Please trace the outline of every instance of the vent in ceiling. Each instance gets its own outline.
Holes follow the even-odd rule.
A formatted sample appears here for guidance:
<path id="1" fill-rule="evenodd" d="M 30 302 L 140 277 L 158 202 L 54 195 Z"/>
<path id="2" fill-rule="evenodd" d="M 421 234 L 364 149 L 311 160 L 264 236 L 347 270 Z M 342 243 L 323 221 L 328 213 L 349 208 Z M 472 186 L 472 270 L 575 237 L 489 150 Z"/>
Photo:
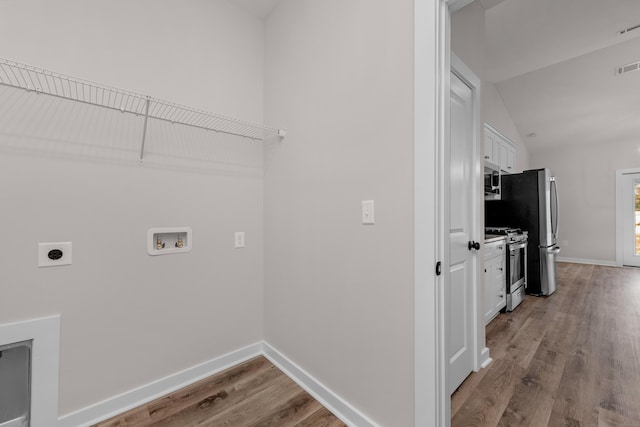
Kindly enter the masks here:
<path id="1" fill-rule="evenodd" d="M 621 75 L 630 72 L 636 71 L 640 71 L 640 60 L 635 62 L 624 65 L 616 67 L 615 71 L 616 75 Z"/>
<path id="2" fill-rule="evenodd" d="M 619 36 L 620 35 L 623 35 L 628 33 L 632 31 L 640 29 L 640 24 L 634 26 L 618 31 Z"/>

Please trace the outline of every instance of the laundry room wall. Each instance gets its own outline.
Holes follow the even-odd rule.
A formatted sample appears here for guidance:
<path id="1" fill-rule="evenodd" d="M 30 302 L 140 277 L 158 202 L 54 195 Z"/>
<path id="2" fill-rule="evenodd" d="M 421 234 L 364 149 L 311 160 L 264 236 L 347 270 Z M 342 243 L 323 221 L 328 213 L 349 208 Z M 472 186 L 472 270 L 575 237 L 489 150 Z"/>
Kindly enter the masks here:
<path id="1" fill-rule="evenodd" d="M 265 112 L 267 122 L 286 123 L 288 133 L 285 142 L 265 145 L 265 341 L 376 424 L 387 426 L 414 425 L 414 137 L 413 130 L 414 74 L 414 1 L 283 0 L 266 20 Z M 375 201 L 375 225 L 362 225 L 361 201 Z"/>
<path id="2" fill-rule="evenodd" d="M 5 244 L 0 245 L 0 324 L 61 313 L 60 412 L 61 416 L 262 340 L 263 215 L 262 142 L 151 122 L 145 167 L 137 164 L 142 126 L 140 118 L 4 87 L 0 92 L 0 187 L 2 238 Z M 5 0 L 0 3 L 0 56 L 6 58 L 253 122 L 263 121 L 263 22 L 226 1 L 98 0 Z M 148 228 L 184 226 L 193 228 L 192 252 L 149 257 L 146 238 Z M 37 243 L 67 241 L 73 243 L 73 265 L 37 268 Z M 246 248 L 234 249 L 235 231 L 246 232 Z M 172 155 L 157 156 L 158 144 L 163 145 Z"/>

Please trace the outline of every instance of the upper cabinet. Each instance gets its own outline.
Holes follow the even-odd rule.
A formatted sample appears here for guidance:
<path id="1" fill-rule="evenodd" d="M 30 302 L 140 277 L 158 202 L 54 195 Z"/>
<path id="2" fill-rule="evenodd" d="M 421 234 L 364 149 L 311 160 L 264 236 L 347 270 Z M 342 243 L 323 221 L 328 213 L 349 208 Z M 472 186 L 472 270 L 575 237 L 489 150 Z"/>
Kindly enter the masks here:
<path id="1" fill-rule="evenodd" d="M 484 154 L 484 159 L 486 163 L 489 163 L 497 167 L 503 173 L 515 173 L 516 153 L 516 146 L 507 138 L 485 122 L 484 129 Z"/>

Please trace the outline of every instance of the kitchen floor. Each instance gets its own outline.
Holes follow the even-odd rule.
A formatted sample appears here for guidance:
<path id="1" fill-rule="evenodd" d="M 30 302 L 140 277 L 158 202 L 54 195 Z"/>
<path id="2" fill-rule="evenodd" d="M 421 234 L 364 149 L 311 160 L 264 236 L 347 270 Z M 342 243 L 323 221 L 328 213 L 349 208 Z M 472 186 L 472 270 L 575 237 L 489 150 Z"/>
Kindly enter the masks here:
<path id="1" fill-rule="evenodd" d="M 514 312 L 501 314 L 487 326 L 487 342 L 493 362 L 486 368 L 469 376 L 451 398 L 452 426 L 640 426 L 640 402 L 637 397 L 640 386 L 640 269 L 611 267 L 565 263 L 558 263 L 558 290 L 550 297 L 528 297 Z"/>
<path id="2" fill-rule="evenodd" d="M 167 426 L 180 427 L 203 426 L 262 426 L 310 426 L 347 427 L 343 423 L 294 382 L 263 357 L 259 356 L 171 394 L 96 425 L 95 427 Z"/>

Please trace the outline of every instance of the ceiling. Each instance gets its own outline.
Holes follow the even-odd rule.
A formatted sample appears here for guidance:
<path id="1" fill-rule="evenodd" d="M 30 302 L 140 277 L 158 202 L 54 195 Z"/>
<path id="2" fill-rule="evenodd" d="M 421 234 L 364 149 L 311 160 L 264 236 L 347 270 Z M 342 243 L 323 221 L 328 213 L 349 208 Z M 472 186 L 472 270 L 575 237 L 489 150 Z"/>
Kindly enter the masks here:
<path id="1" fill-rule="evenodd" d="M 609 140 L 614 134 L 617 140 L 640 139 L 640 70 L 617 76 L 615 67 L 640 60 L 640 28 L 620 36 L 617 31 L 640 24 L 640 0 L 479 0 L 486 9 L 485 36 L 485 79 L 495 84 L 523 139 L 531 152 L 547 148 L 576 144 L 599 143 L 605 134 Z"/>
<path id="2" fill-rule="evenodd" d="M 522 138 L 531 152 L 570 145 L 597 143 L 614 138 L 618 141 L 640 140 L 640 70 L 617 76 L 614 71 L 617 66 L 640 60 L 640 28 L 620 36 L 617 31 L 640 24 L 640 0 L 478 0 L 485 10 L 485 68 L 483 78 L 495 84 Z M 262 19 L 266 17 L 280 0 L 230 0 Z"/>

